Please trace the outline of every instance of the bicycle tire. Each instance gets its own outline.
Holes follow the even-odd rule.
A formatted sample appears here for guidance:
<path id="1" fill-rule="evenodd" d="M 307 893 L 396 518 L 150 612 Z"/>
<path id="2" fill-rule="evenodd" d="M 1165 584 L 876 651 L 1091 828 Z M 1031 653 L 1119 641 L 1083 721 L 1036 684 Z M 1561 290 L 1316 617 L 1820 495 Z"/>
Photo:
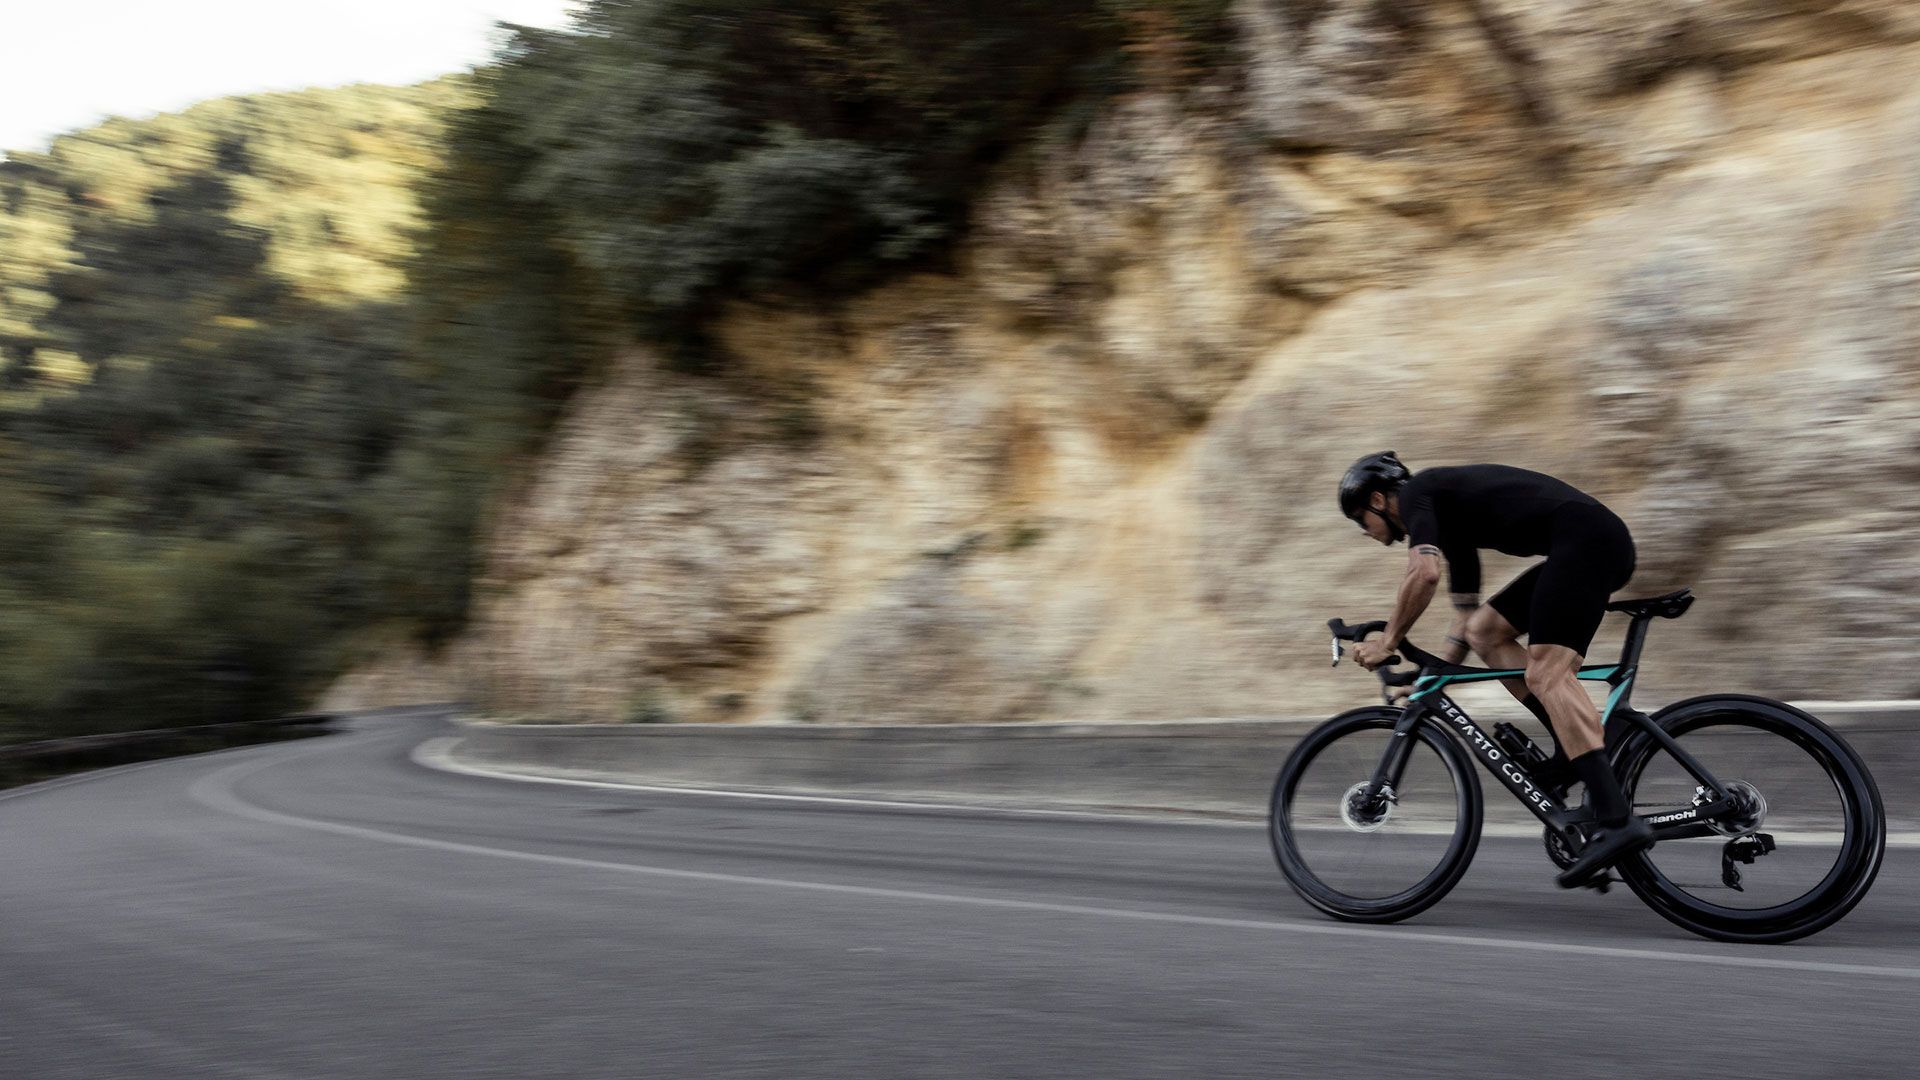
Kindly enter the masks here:
<path id="1" fill-rule="evenodd" d="M 1731 908 L 1706 901 L 1670 880 L 1654 861 L 1659 845 L 1624 859 L 1616 868 L 1634 893 L 1661 917 L 1705 938 L 1744 943 L 1781 943 L 1808 936 L 1834 924 L 1860 902 L 1878 874 L 1886 842 L 1884 809 L 1878 789 L 1863 761 L 1845 740 L 1812 715 L 1779 701 L 1745 695 L 1722 694 L 1693 698 L 1668 706 L 1654 715 L 1653 721 L 1675 738 L 1713 726 L 1740 726 L 1791 740 L 1825 770 L 1841 803 L 1844 831 L 1835 864 L 1815 887 L 1784 903 L 1762 908 Z M 1621 743 L 1614 760 L 1628 798 L 1633 799 L 1649 763 L 1662 756 L 1663 746 L 1641 730 Z M 1697 754 L 1708 769 L 1717 771 L 1715 761 Z M 1721 774 L 1724 783 L 1738 778 Z"/>
<path id="2" fill-rule="evenodd" d="M 1387 923 L 1403 920 L 1430 908 L 1455 887 L 1467 871 L 1479 843 L 1484 799 L 1472 762 L 1457 742 L 1433 721 L 1422 721 L 1411 734 L 1438 756 L 1453 784 L 1457 820 L 1444 852 L 1434 869 L 1410 888 L 1385 897 L 1361 897 L 1344 893 L 1316 875 L 1302 855 L 1288 809 L 1299 784 L 1323 752 L 1341 739 L 1358 733 L 1394 729 L 1404 710 L 1377 705 L 1337 715 L 1308 734 L 1296 745 L 1277 776 L 1270 803 L 1269 836 L 1280 870 L 1294 891 L 1315 908 L 1344 922 Z"/>

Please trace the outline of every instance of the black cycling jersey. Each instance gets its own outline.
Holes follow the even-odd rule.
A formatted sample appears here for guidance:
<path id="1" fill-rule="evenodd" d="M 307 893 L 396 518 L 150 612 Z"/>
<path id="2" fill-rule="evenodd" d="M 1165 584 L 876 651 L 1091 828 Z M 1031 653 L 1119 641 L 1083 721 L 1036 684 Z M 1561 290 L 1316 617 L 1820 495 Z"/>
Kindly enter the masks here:
<path id="1" fill-rule="evenodd" d="M 1608 596 L 1627 583 L 1635 567 L 1635 550 L 1625 524 L 1596 499 L 1549 475 L 1501 465 L 1482 464 L 1428 469 L 1413 476 L 1399 491 L 1399 513 L 1411 545 L 1434 544 L 1448 562 L 1451 588 L 1454 593 L 1478 594 L 1482 578 L 1478 549 L 1489 548 L 1513 555 L 1548 555 L 1547 561 L 1530 569 L 1487 602 L 1534 644 L 1559 644 L 1584 656 L 1602 619 Z"/>
<path id="2" fill-rule="evenodd" d="M 1601 506 L 1598 500 L 1547 474 L 1496 464 L 1430 468 L 1417 473 L 1399 491 L 1399 511 L 1410 545 L 1431 544 L 1439 548 L 1448 563 L 1452 592 L 1478 593 L 1481 585 L 1478 549 L 1487 548 L 1518 556 L 1547 554 L 1552 546 L 1554 513 L 1569 504 Z"/>

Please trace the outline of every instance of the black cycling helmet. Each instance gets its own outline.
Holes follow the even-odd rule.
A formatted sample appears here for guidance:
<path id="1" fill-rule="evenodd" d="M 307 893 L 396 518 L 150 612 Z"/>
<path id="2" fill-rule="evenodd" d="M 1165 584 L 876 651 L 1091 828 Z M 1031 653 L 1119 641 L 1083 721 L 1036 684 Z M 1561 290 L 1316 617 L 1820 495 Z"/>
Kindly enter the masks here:
<path id="1" fill-rule="evenodd" d="M 1358 522 L 1374 491 L 1383 491 L 1392 494 L 1411 478 L 1411 472 L 1397 457 L 1393 450 L 1363 456 L 1355 462 L 1342 477 L 1339 488 L 1339 501 L 1343 515 Z"/>

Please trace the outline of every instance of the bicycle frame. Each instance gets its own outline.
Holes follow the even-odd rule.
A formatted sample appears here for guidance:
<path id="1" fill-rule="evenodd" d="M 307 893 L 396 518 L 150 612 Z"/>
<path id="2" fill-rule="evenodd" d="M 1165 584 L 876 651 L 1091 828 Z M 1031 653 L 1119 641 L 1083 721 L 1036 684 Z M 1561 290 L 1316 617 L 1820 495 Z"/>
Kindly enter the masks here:
<path id="1" fill-rule="evenodd" d="M 1524 677 L 1524 670 L 1500 670 L 1431 663 L 1423 666 L 1405 711 L 1395 727 L 1394 737 L 1369 783 L 1367 798 L 1377 797 L 1384 786 L 1397 789 L 1414 744 L 1410 736 L 1420 723 L 1432 718 L 1448 732 L 1551 831 L 1578 840 L 1577 826 L 1590 820 L 1541 787 L 1524 762 L 1512 758 L 1443 691 L 1450 684 Z M 1618 721 L 1634 725 L 1660 744 L 1700 784 L 1700 794 L 1689 809 L 1648 817 L 1658 840 L 1714 835 L 1708 822 L 1735 807 L 1717 778 L 1645 714 L 1627 705 L 1652 614 L 1633 619 L 1618 663 L 1585 665 L 1575 675 L 1582 681 L 1607 682 L 1612 688 L 1601 714 L 1602 726 Z M 1618 742 L 1609 738 L 1609 749 Z"/>

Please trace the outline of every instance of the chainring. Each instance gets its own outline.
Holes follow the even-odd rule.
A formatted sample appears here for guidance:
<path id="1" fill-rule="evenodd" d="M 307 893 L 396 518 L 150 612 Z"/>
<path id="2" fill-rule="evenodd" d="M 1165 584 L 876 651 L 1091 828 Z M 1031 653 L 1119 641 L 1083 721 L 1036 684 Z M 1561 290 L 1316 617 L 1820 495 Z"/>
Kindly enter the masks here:
<path id="1" fill-rule="evenodd" d="M 1564 837 L 1550 828 L 1543 829 L 1545 847 L 1550 858 L 1558 868 L 1564 870 L 1570 868 L 1577 859 L 1577 853 L 1569 847 Z"/>

